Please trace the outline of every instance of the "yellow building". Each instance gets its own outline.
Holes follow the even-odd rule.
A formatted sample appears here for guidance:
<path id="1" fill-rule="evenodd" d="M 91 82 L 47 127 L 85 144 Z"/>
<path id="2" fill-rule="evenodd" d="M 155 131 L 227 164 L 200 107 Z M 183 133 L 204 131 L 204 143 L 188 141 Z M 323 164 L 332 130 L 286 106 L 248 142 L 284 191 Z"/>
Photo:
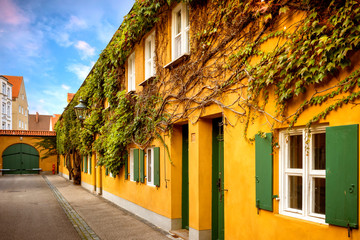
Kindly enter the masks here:
<path id="1" fill-rule="evenodd" d="M 358 221 L 359 151 L 359 87 L 360 72 L 359 51 L 360 43 L 358 23 L 360 16 L 360 5 L 354 1 L 302 5 L 296 2 L 277 3 L 262 1 L 257 3 L 230 1 L 196 1 L 167 4 L 155 1 L 144 1 L 136 3 L 59 120 L 58 132 L 77 133 L 78 139 L 68 143 L 66 133 L 59 141 L 73 168 L 81 158 L 81 185 L 156 225 L 166 230 L 188 229 L 190 239 L 359 239 Z M 83 122 L 75 120 L 73 109 L 80 97 L 87 102 L 91 111 Z M 63 176 L 69 177 L 69 171 L 62 156 L 59 170 Z M 155 16 L 157 21 L 148 23 L 148 19 Z M 127 156 L 123 151 L 123 141 L 126 146 Z M 82 152 L 80 158 L 76 156 L 76 151 Z"/>

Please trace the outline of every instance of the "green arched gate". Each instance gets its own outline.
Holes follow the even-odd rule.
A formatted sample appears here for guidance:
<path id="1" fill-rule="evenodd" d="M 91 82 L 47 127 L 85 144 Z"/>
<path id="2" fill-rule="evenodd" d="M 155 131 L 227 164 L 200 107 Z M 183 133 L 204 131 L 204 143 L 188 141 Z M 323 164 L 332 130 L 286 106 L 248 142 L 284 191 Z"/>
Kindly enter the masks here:
<path id="1" fill-rule="evenodd" d="M 33 147 L 29 145 L 20 143 L 22 144 L 16 144 L 9 147 L 4 151 L 2 156 L 3 162 L 3 174 L 30 174 L 37 173 L 39 168 L 39 154 L 37 150 Z"/>

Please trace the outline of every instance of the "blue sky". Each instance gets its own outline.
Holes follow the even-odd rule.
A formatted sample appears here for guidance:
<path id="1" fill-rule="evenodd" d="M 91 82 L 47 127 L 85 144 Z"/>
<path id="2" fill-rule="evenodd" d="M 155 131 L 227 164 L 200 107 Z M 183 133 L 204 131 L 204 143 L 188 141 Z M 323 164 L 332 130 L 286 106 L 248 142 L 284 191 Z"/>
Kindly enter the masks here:
<path id="1" fill-rule="evenodd" d="M 66 99 L 68 92 L 75 93 L 83 82 L 101 52 L 106 46 L 115 32 L 122 22 L 124 17 L 130 10 L 136 0 L 4 0 L 0 0 L 0 75 L 11 75 L 24 77 L 30 113 L 51 114 L 62 113 L 67 104 Z"/>

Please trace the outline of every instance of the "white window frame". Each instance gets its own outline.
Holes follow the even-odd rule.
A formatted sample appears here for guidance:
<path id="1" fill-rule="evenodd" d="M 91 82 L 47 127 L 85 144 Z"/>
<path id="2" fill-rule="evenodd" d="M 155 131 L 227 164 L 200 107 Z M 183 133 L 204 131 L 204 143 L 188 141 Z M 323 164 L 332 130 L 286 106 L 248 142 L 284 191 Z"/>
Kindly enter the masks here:
<path id="1" fill-rule="evenodd" d="M 136 91 L 136 87 L 135 72 L 135 52 L 134 52 L 129 56 L 128 61 L 128 92 L 135 91 Z"/>
<path id="2" fill-rule="evenodd" d="M 132 148 L 130 150 L 129 158 L 129 162 L 130 170 L 129 168 L 130 181 L 134 181 L 134 150 L 136 149 Z"/>
<path id="3" fill-rule="evenodd" d="M 151 186 L 155 186 L 154 183 L 154 148 L 147 148 L 146 151 L 146 173 L 147 185 Z M 151 159 L 151 163 L 149 165 L 149 158 Z"/>
<path id="4" fill-rule="evenodd" d="M 313 183 L 312 179 L 317 178 L 326 178 L 326 170 L 316 170 L 312 169 L 313 151 L 313 134 L 326 133 L 326 126 L 317 126 L 309 129 L 305 128 L 299 128 L 288 131 L 284 130 L 279 133 L 280 152 L 279 153 L 279 193 L 280 197 L 279 208 L 279 213 L 285 215 L 319 223 L 325 224 L 325 214 L 321 214 L 312 212 L 314 199 L 313 192 Z M 303 158 L 302 169 L 290 168 L 287 167 L 288 164 L 290 147 L 289 137 L 294 135 L 302 135 L 303 145 L 302 154 Z M 288 183 L 289 176 L 302 176 L 302 210 L 290 208 L 288 201 L 289 186 Z"/>
<path id="5" fill-rule="evenodd" d="M 190 45 L 189 30 L 190 26 L 189 21 L 189 9 L 188 4 L 184 3 L 180 3 L 173 9 L 172 14 L 172 59 L 173 61 L 185 54 L 190 52 Z M 180 18 L 180 22 L 181 26 L 178 34 L 177 31 L 176 25 L 177 26 L 179 22 L 177 16 L 180 11 L 181 16 Z M 180 46 L 176 43 L 180 41 Z"/>
<path id="6" fill-rule="evenodd" d="M 90 154 L 88 154 L 87 159 L 88 159 L 87 164 L 88 164 L 87 169 L 87 173 L 90 174 L 91 174 L 92 170 L 91 167 L 91 163 L 92 155 Z"/>
<path id="7" fill-rule="evenodd" d="M 147 80 L 152 77 L 155 76 L 156 72 L 155 63 L 155 31 L 149 35 L 145 40 L 145 64 L 145 80 Z"/>

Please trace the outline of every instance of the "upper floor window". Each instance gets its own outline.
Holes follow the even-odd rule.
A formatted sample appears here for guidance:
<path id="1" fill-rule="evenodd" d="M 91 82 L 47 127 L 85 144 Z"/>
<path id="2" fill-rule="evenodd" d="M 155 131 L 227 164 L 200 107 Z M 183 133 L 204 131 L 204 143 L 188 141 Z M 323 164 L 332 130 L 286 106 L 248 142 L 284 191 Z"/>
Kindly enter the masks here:
<path id="1" fill-rule="evenodd" d="M 27 116 L 27 114 L 28 110 L 25 110 L 25 116 Z"/>
<path id="2" fill-rule="evenodd" d="M 130 149 L 130 157 L 129 155 L 130 159 L 129 157 L 130 161 L 130 180 L 133 181 L 134 181 L 135 177 L 134 179 L 134 150 L 137 150 L 135 149 Z"/>
<path id="3" fill-rule="evenodd" d="M 21 106 L 19 106 L 19 113 L 21 113 Z"/>
<path id="4" fill-rule="evenodd" d="M 6 114 L 6 104 L 4 103 L 2 103 L 2 113 L 5 114 Z"/>
<path id="5" fill-rule="evenodd" d="M 129 56 L 128 61 L 128 92 L 137 90 L 136 89 L 135 82 L 135 53 L 133 53 Z"/>
<path id="6" fill-rule="evenodd" d="M 156 72 L 155 65 L 155 33 L 154 31 L 151 35 L 146 38 L 145 43 L 145 80 L 150 78 L 151 77 L 155 76 Z"/>
<path id="7" fill-rule="evenodd" d="M 22 106 L 21 111 L 21 113 L 24 114 L 24 108 Z"/>
<path id="8" fill-rule="evenodd" d="M 10 116 L 11 115 L 10 110 L 10 104 L 8 104 L 7 109 L 7 115 Z"/>
<path id="9" fill-rule="evenodd" d="M 6 94 L 6 85 L 4 82 L 2 85 L 2 92 L 5 96 Z"/>
<path id="10" fill-rule="evenodd" d="M 19 120 L 19 128 L 21 128 L 21 120 Z"/>
<path id="11" fill-rule="evenodd" d="M 22 94 L 22 100 L 24 100 L 24 94 Z"/>
<path id="12" fill-rule="evenodd" d="M 184 3 L 180 3 L 173 9 L 172 14 L 172 60 L 174 60 L 178 58 L 182 55 L 190 52 L 189 35 L 189 10 L 188 5 Z"/>
<path id="13" fill-rule="evenodd" d="M 8 99 L 9 98 L 11 98 L 11 93 L 10 88 L 7 88 Z"/>
<path id="14" fill-rule="evenodd" d="M 5 130 L 6 130 L 6 123 L 4 122 L 2 122 L 2 129 Z"/>

